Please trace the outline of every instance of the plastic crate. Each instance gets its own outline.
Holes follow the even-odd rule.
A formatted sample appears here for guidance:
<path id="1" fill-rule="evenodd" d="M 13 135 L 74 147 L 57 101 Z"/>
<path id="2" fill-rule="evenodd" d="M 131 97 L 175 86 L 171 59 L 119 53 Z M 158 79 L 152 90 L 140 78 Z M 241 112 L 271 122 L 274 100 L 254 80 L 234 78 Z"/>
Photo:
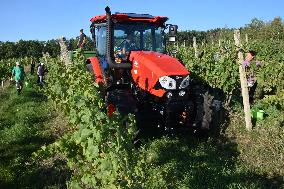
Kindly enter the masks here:
<path id="1" fill-rule="evenodd" d="M 96 51 L 84 51 L 82 50 L 81 52 L 85 57 L 86 58 L 92 57 L 96 56 Z M 69 58 L 72 60 L 76 52 L 77 54 L 77 51 L 76 51 L 73 51 L 69 52 Z"/>

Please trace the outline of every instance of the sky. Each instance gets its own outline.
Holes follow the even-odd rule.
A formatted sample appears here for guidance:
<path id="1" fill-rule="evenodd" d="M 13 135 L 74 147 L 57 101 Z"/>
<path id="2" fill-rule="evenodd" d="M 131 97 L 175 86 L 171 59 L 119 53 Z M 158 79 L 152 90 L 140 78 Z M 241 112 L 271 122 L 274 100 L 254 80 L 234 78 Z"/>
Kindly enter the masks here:
<path id="1" fill-rule="evenodd" d="M 0 41 L 17 41 L 21 39 L 26 40 L 43 40 L 56 39 L 62 36 L 69 38 L 77 37 L 81 28 L 85 29 L 85 34 L 90 36 L 89 28 L 90 24 L 90 19 L 94 16 L 104 14 L 104 8 L 108 5 L 113 13 L 117 12 L 146 13 L 156 16 L 167 16 L 170 20 L 166 23 L 177 24 L 180 30 L 195 30 L 204 31 L 210 29 L 226 27 L 231 28 L 238 28 L 244 26 L 249 23 L 254 17 L 266 21 L 270 21 L 279 16 L 284 20 L 284 0 L 278 0 L 208 0 L 138 0 L 67 0 L 0 0 Z"/>

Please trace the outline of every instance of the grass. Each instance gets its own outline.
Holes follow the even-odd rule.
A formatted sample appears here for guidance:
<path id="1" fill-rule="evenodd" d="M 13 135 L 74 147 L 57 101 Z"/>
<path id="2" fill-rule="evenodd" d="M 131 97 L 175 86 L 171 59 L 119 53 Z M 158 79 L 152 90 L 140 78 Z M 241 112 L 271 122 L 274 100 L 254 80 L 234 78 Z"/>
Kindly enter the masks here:
<path id="1" fill-rule="evenodd" d="M 147 179 L 144 181 L 148 188 L 226 188 L 250 188 L 261 189 L 272 188 L 279 189 L 284 188 L 284 135 L 283 118 L 284 112 L 274 107 L 270 107 L 264 111 L 268 113 L 264 120 L 259 120 L 254 123 L 253 131 L 249 132 L 245 130 L 244 116 L 241 114 L 242 110 L 237 110 L 228 116 L 220 115 L 216 117 L 224 117 L 224 122 L 215 121 L 218 128 L 215 133 L 210 135 L 208 139 L 204 138 L 202 139 L 191 136 L 171 137 L 163 137 L 159 139 L 150 140 L 142 150 L 143 157 L 145 157 L 147 164 L 145 170 Z"/>
<path id="2" fill-rule="evenodd" d="M 238 151 L 240 152 L 239 159 L 242 163 L 242 167 L 248 170 L 256 172 L 259 174 L 265 175 L 269 178 L 276 178 L 284 183 L 284 131 L 283 118 L 284 112 L 279 111 L 278 113 L 275 108 L 274 114 L 269 114 L 272 115 L 262 120 L 258 120 L 251 133 L 246 132 L 244 129 L 244 123 L 236 113 L 232 119 L 232 126 L 228 127 L 227 131 L 227 135 L 230 139 L 235 141 L 238 145 Z M 276 112 L 279 116 L 273 117 Z"/>
<path id="3" fill-rule="evenodd" d="M 246 168 L 244 164 L 241 160 L 242 156 L 239 150 L 239 144 L 225 137 L 220 136 L 217 138 L 210 138 L 207 140 L 202 140 L 192 137 L 164 137 L 160 139 L 156 139 L 148 143 L 143 154 L 146 157 L 147 165 L 146 169 L 147 179 L 144 184 L 149 188 L 219 188 L 274 188 L 279 188 L 284 187 L 282 178 L 279 176 L 269 177 L 264 173 L 260 173 L 252 169 Z"/>
<path id="4" fill-rule="evenodd" d="M 42 166 L 39 162 L 33 162 L 31 157 L 33 152 L 35 152 L 40 149 L 42 145 L 48 144 L 54 141 L 59 133 L 54 133 L 60 128 L 66 126 L 64 119 L 62 116 L 55 112 L 45 96 L 38 92 L 33 88 L 24 88 L 21 95 L 17 95 L 15 87 L 9 87 L 4 90 L 0 91 L 0 188 L 45 188 L 58 186 L 59 187 L 65 185 L 65 178 L 61 177 L 61 181 L 58 176 L 62 176 L 60 172 L 64 169 L 62 166 L 64 164 L 58 164 L 51 168 Z"/>

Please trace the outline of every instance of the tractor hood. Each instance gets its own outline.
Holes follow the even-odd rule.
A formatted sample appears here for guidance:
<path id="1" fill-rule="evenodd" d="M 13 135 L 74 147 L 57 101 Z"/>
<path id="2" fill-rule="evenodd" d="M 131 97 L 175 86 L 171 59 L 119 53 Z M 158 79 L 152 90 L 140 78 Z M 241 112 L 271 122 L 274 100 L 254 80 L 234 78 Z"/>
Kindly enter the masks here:
<path id="1" fill-rule="evenodd" d="M 182 64 L 176 59 L 168 55 L 160 53 L 148 51 L 132 51 L 129 59 L 132 63 L 132 68 L 131 73 L 135 83 L 141 88 L 148 91 L 153 94 L 160 97 L 163 96 L 166 91 L 163 89 L 154 89 L 155 84 L 157 83 L 160 77 L 167 76 L 185 76 L 189 74 L 189 72 L 183 64 Z"/>

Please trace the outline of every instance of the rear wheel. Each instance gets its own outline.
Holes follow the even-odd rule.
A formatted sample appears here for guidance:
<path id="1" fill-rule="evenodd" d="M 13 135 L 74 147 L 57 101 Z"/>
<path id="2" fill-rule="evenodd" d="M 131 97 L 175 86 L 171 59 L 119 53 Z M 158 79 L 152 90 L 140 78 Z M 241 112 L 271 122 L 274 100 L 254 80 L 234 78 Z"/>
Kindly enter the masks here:
<path id="1" fill-rule="evenodd" d="M 201 127 L 202 129 L 206 129 L 208 130 L 210 129 L 210 125 L 212 118 L 212 111 L 211 106 L 213 98 L 214 97 L 210 95 L 208 91 L 206 93 L 202 95 L 203 97 L 203 110 L 202 123 Z"/>
<path id="2" fill-rule="evenodd" d="M 204 87 L 200 86 L 196 86 L 193 90 L 194 90 L 194 94 L 195 110 L 195 117 L 193 125 L 194 129 L 194 132 L 208 132 L 210 129 L 212 119 L 212 115 L 213 113 L 211 107 L 213 97 Z"/>

